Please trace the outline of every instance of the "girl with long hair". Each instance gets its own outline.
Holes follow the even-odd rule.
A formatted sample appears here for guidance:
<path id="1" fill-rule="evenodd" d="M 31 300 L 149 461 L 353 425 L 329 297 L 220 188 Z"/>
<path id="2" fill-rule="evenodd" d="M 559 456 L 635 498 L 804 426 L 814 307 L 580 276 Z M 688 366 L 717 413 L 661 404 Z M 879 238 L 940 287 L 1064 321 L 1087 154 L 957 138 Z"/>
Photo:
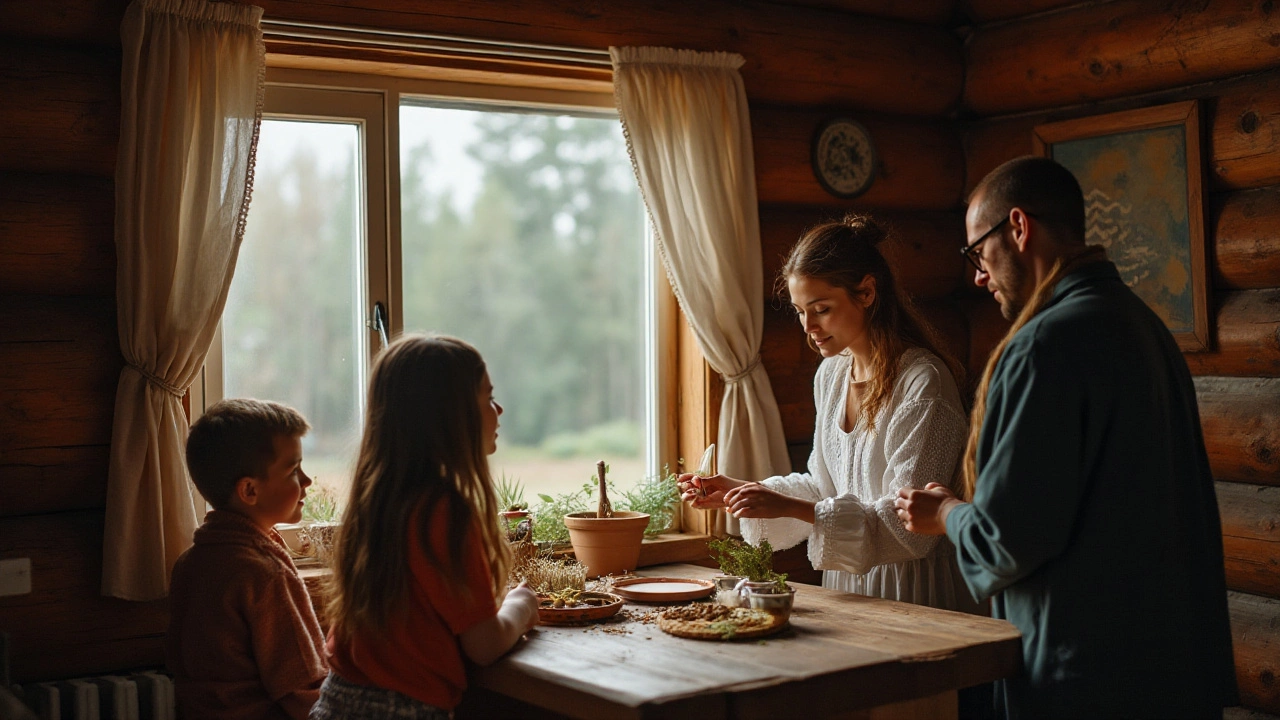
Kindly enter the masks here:
<path id="1" fill-rule="evenodd" d="M 824 358 L 815 377 L 816 429 L 807 472 L 749 482 L 720 475 L 704 478 L 684 474 L 680 479 L 684 499 L 696 507 L 724 507 L 740 520 L 743 537 L 753 544 L 764 538 L 781 550 L 807 539 L 812 566 L 824 570 L 824 587 L 949 609 L 976 609 L 959 576 L 951 545 L 906 531 L 893 508 L 898 488 L 952 482 L 968 428 L 958 389 L 963 374 L 959 364 L 942 349 L 935 333 L 902 292 L 878 246 L 887 233 L 869 216 L 854 214 L 810 229 L 790 251 L 779 276 L 779 294 L 787 296 L 802 325 L 808 344 Z"/>
<path id="2" fill-rule="evenodd" d="M 498 507 L 487 459 L 496 449 L 498 419 L 502 412 L 480 354 L 467 343 L 452 338 L 411 335 L 398 339 L 381 354 L 372 370 L 365 427 L 348 504 L 335 543 L 327 613 L 331 626 L 327 644 L 332 668 L 310 717 L 314 720 L 337 718 L 448 718 L 466 685 L 463 658 L 484 666 L 504 655 L 537 620 L 537 597 L 523 585 L 506 592 L 511 555 L 498 523 Z"/>

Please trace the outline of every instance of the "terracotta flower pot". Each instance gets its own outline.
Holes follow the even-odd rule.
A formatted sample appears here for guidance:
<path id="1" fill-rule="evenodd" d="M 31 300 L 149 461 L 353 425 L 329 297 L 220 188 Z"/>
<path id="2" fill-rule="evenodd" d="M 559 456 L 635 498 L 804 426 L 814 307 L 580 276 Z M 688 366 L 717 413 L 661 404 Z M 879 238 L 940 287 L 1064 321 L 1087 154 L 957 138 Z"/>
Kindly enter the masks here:
<path id="1" fill-rule="evenodd" d="M 591 577 L 620 573 L 635 569 L 638 561 L 644 532 L 649 520 L 649 514 L 629 511 L 617 511 L 612 518 L 597 518 L 595 512 L 574 513 L 564 517 L 577 560 L 586 567 L 586 574 Z"/>

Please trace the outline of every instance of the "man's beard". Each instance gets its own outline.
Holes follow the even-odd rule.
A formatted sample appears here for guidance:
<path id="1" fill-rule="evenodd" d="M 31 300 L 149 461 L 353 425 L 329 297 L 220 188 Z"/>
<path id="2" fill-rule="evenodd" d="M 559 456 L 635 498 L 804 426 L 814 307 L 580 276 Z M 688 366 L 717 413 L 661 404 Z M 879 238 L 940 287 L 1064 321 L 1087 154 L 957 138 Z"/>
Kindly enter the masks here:
<path id="1" fill-rule="evenodd" d="M 1002 295 L 1000 306 L 1002 315 L 1006 320 L 1013 321 L 1020 315 L 1027 302 L 1028 298 L 1022 295 L 1028 275 L 1027 270 L 1014 260 L 1010 259 L 1006 282 L 998 285 L 997 289 Z"/>

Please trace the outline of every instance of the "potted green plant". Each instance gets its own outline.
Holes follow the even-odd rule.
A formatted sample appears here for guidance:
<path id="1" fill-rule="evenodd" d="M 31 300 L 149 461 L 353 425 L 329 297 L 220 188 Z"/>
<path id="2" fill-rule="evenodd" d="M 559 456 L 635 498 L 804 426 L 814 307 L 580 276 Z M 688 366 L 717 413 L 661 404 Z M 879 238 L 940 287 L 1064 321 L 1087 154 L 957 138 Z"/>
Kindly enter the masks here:
<path id="1" fill-rule="evenodd" d="M 564 519 L 576 557 L 587 569 L 588 576 L 594 577 L 614 574 L 636 569 L 645 530 L 649 526 L 650 518 L 649 514 L 632 511 L 614 510 L 607 494 L 606 464 L 601 460 L 597 466 L 600 493 L 596 510 L 566 514 Z"/>
<path id="2" fill-rule="evenodd" d="M 776 573 L 772 567 L 773 549 L 767 540 L 763 540 L 756 546 L 735 538 L 710 540 L 708 547 L 724 575 L 717 579 L 717 601 L 726 605 L 749 607 L 788 617 L 791 610 L 795 591 L 786 581 L 786 573 Z"/>
<path id="3" fill-rule="evenodd" d="M 644 532 L 644 536 L 654 536 L 671 528 L 680 499 L 676 473 L 671 472 L 665 465 L 661 474 L 644 478 L 631 489 L 623 492 L 623 496 L 619 505 L 620 509 L 647 514 L 650 518 L 649 523 Z"/>

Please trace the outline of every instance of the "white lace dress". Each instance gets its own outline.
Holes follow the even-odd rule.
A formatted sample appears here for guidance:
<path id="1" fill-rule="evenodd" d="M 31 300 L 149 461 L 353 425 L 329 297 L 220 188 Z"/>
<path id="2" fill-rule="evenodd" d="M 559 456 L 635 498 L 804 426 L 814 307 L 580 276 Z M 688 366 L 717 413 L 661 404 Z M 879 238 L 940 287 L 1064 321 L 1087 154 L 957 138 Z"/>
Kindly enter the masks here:
<path id="1" fill-rule="evenodd" d="M 904 352 L 892 397 L 877 417 L 873 433 L 861 417 L 851 433 L 843 431 L 851 357 L 843 354 L 822 361 L 815 378 L 816 430 L 807 472 L 764 479 L 763 484 L 781 493 L 815 502 L 815 524 L 789 518 L 740 520 L 743 538 L 752 543 L 767 538 L 775 549 L 787 549 L 808 538 L 808 556 L 815 568 L 824 570 L 823 587 L 948 609 L 971 611 L 978 609 L 957 570 L 953 546 L 942 536 L 919 535 L 906 530 L 893 509 L 897 490 L 904 487 L 922 488 L 933 481 L 953 487 L 953 474 L 967 436 L 967 423 L 953 378 L 941 359 L 922 349 Z"/>

